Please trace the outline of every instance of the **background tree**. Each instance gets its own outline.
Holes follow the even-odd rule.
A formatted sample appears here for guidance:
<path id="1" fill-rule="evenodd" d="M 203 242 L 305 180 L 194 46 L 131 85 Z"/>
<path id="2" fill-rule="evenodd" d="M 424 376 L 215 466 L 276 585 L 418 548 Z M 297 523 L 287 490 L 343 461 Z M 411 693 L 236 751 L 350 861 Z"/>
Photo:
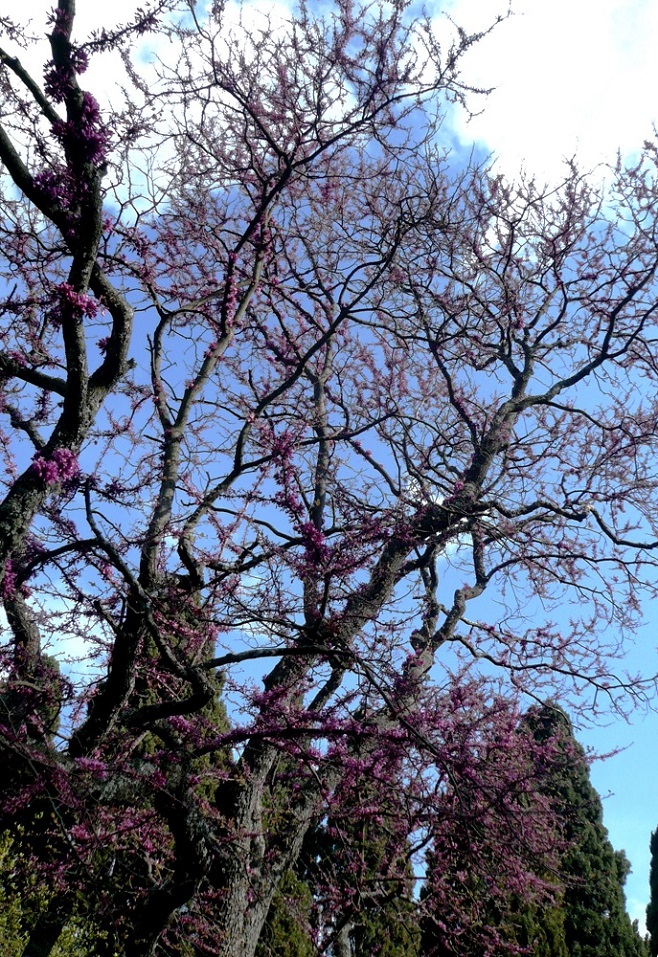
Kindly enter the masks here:
<path id="1" fill-rule="evenodd" d="M 416 957 L 418 950 L 418 908 L 414 897 L 416 878 L 412 862 L 413 848 L 412 837 L 409 833 L 409 816 L 399 804 L 405 800 L 406 782 L 392 775 L 381 792 L 381 768 L 364 766 L 348 793 L 342 793 L 331 817 L 315 826 L 307 833 L 298 868 L 313 896 L 312 916 L 316 937 L 333 953 L 347 957 Z"/>
<path id="2" fill-rule="evenodd" d="M 658 829 L 652 833 L 650 841 L 650 849 L 651 857 L 649 882 L 650 884 L 650 900 L 647 909 L 647 915 L 646 922 L 650 940 L 650 952 L 653 957 L 658 953 Z"/>
<path id="3" fill-rule="evenodd" d="M 256 951 L 256 957 L 314 957 L 318 952 L 311 933 L 311 914 L 313 903 L 311 891 L 307 884 L 295 876 L 292 872 L 288 872 L 281 882 L 272 902 Z"/>
<path id="4" fill-rule="evenodd" d="M 490 934 L 492 953 L 503 953 L 514 944 L 538 957 L 612 957 L 620 954 L 637 957 L 647 954 L 646 944 L 627 915 L 623 887 L 630 866 L 623 852 L 613 850 L 602 822 L 602 801 L 590 781 L 588 762 L 565 712 L 552 702 L 527 712 L 517 729 L 520 749 L 526 749 L 526 766 L 533 793 L 543 794 L 555 815 L 552 839 L 557 853 L 551 870 L 537 870 L 537 894 L 534 900 L 516 894 L 512 875 L 499 874 L 497 855 L 493 854 L 487 878 L 479 867 L 473 871 L 471 861 L 489 851 L 490 836 L 485 832 L 480 814 L 474 818 L 469 806 L 477 796 L 472 785 L 465 789 L 464 782 L 454 783 L 467 797 L 463 823 L 448 840 L 444 832 L 430 859 L 421 952 L 425 955 L 478 954 L 483 934 Z M 435 888 L 447 881 L 456 898 L 474 913 L 470 921 L 465 921 L 448 899 L 442 908 Z M 521 820 L 532 808 L 521 805 L 518 809 Z M 447 814 L 448 827 L 454 827 L 455 814 Z M 469 923 L 477 929 L 474 941 L 469 936 Z M 451 924 L 457 919 L 459 929 L 456 934 Z"/>
<path id="5" fill-rule="evenodd" d="M 485 881 L 495 863 L 522 898 L 538 890 L 528 856 L 544 854 L 549 820 L 531 814 L 523 854 L 506 840 L 518 815 L 519 776 L 510 728 L 518 718 L 518 695 L 589 689 L 588 705 L 639 687 L 613 670 L 618 637 L 636 624 L 641 596 L 655 593 L 655 389 L 656 157 L 651 145 L 634 169 L 616 169 L 605 198 L 572 167 L 556 190 L 505 181 L 484 168 L 458 166 L 440 144 L 444 110 L 465 99 L 459 56 L 479 38 L 457 30 L 451 43 L 403 2 L 364 8 L 346 0 L 324 10 L 301 5 L 275 30 L 250 7 L 242 19 L 220 2 L 206 13 L 165 0 L 137 11 L 133 22 L 91 38 L 76 34 L 74 0 L 60 0 L 50 22 L 43 80 L 23 66 L 26 33 L 3 16 L 0 148 L 3 328 L 0 355 L 3 475 L 0 508 L 0 563 L 6 616 L 1 665 L 11 680 L 0 730 L 8 775 L 2 801 L 2 829 L 20 826 L 47 901 L 30 932 L 46 954 L 71 915 L 93 918 L 114 934 L 107 945 L 127 957 L 174 951 L 183 939 L 201 952 L 252 957 L 281 881 L 294 869 L 310 826 L 339 817 L 363 772 L 378 783 L 372 800 L 388 801 L 393 780 L 404 796 L 396 839 L 442 848 L 434 808 L 471 766 L 486 776 L 491 798 L 478 807 L 489 833 L 488 854 L 473 858 L 473 878 Z M 99 667 L 56 698 L 66 718 L 53 741 L 40 702 L 51 699 L 37 668 L 66 635 L 78 638 Z M 87 63 L 118 49 L 126 83 L 105 110 L 84 86 Z M 167 37 L 167 53 L 147 73 L 129 45 L 149 29 Z M 44 827 L 28 810 L 46 803 L 56 811 Z M 553 609 L 569 605 L 570 626 L 552 620 Z M 489 589 L 500 604 L 470 608 Z M 614 642 L 591 641 L 614 624 Z"/>
<path id="6" fill-rule="evenodd" d="M 489 957 L 511 952 L 541 953 L 546 941 L 543 933 L 526 934 L 531 916 L 541 912 L 551 915 L 549 934 L 562 924 L 557 878 L 562 843 L 559 818 L 542 785 L 555 759 L 555 751 L 526 733 L 522 716 L 508 710 L 500 700 L 491 707 L 502 711 L 507 722 L 497 721 L 495 736 L 472 721 L 456 727 L 452 746 L 461 752 L 437 801 L 432 837 L 427 856 L 427 871 L 421 894 L 422 909 L 419 914 L 421 933 L 420 953 L 425 957 L 485 954 Z M 497 849 L 504 835 L 510 853 L 504 858 Z"/>
<path id="7" fill-rule="evenodd" d="M 624 852 L 613 850 L 603 823 L 602 801 L 590 781 L 589 765 L 582 747 L 575 738 L 572 725 L 564 711 L 551 704 L 529 714 L 527 722 L 538 740 L 546 736 L 554 741 L 562 756 L 547 775 L 543 786 L 556 806 L 566 849 L 560 864 L 560 877 L 564 887 L 560 903 L 564 918 L 564 939 L 568 954 L 589 957 L 608 955 L 642 955 L 646 953 L 645 943 L 627 915 L 623 888 L 630 866 Z"/>
<path id="8" fill-rule="evenodd" d="M 319 949 L 348 957 L 416 957 L 418 944 L 417 907 L 414 900 L 415 878 L 411 861 L 413 850 L 408 832 L 409 816 L 399 804 L 404 800 L 406 780 L 397 777 L 390 764 L 382 766 L 382 753 L 373 761 L 368 739 L 364 738 L 361 748 L 353 746 L 353 760 L 360 754 L 359 773 L 350 776 L 347 784 L 333 800 L 331 816 L 317 822 L 307 831 L 297 865 L 285 878 L 273 901 L 257 955 L 279 955 L 317 953 Z M 279 780 L 297 773 L 296 765 L 279 767 Z M 289 790 L 285 785 L 280 788 L 280 800 L 284 802 Z"/>
<path id="9" fill-rule="evenodd" d="M 29 945 L 33 948 L 31 952 L 38 954 L 39 939 L 29 931 L 37 926 L 39 914 L 47 912 L 51 902 L 43 887 L 38 874 L 25 875 L 20 838 L 20 830 L 13 838 L 4 833 L 0 845 L 0 937 L 3 949 L 3 957 L 22 957 Z M 75 919 L 69 920 L 51 950 L 53 957 L 84 957 L 91 953 L 105 952 L 106 940 L 100 937 L 92 922 L 82 922 Z"/>

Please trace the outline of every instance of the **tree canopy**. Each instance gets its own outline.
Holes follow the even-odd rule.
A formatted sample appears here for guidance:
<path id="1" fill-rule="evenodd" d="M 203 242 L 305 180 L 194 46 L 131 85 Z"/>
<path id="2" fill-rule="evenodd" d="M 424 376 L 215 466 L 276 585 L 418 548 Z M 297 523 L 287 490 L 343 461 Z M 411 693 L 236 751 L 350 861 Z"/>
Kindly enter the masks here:
<path id="1" fill-rule="evenodd" d="M 325 880 L 326 904 L 342 914 L 360 882 L 421 880 L 424 852 L 449 855 L 449 823 L 463 815 L 462 797 L 490 832 L 485 854 L 471 862 L 474 887 L 497 873 L 523 898 L 540 900 L 536 859 L 550 867 L 554 813 L 518 752 L 518 725 L 528 701 L 563 695 L 595 711 L 647 689 L 618 668 L 620 641 L 639 621 L 641 599 L 656 594 L 656 269 L 658 265 L 656 149 L 651 143 L 634 166 L 611 168 L 605 190 L 570 164 L 558 186 L 507 181 L 488 164 L 459 160 L 442 135 L 446 111 L 469 106 L 460 57 L 480 39 L 405 4 L 302 3 L 283 13 L 216 1 L 206 8 L 164 0 L 137 7 L 132 21 L 87 37 L 77 30 L 75 0 L 60 0 L 47 22 L 47 48 L 15 17 L 0 16 L 0 238 L 0 421 L 4 469 L 0 481 L 1 656 L 0 747 L 5 768 L 0 826 L 22 838 L 13 880 L 43 890 L 24 955 L 50 953 L 69 919 L 92 922 L 99 949 L 131 957 L 179 952 L 254 957 L 273 902 L 286 894 L 311 829 L 330 821 L 355 882 Z M 94 63 L 111 63 L 119 82 L 108 96 L 85 85 Z M 360 855 L 352 836 L 386 829 L 388 853 Z M 134 46 L 145 35 L 163 52 L 147 65 Z"/>
<path id="2" fill-rule="evenodd" d="M 658 953 L 658 830 L 651 833 L 650 844 L 650 875 L 649 879 L 650 887 L 650 898 L 647 910 L 646 923 L 650 938 L 650 952 L 653 957 Z"/>

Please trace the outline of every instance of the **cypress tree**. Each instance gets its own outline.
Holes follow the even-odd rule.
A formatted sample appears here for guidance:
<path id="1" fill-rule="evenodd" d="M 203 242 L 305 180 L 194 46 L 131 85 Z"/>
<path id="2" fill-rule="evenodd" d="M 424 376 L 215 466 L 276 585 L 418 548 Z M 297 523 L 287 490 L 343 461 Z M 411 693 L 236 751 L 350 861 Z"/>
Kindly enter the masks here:
<path id="1" fill-rule="evenodd" d="M 565 940 L 570 957 L 639 957 L 645 953 L 645 945 L 631 922 L 626 910 L 623 888 L 630 866 L 624 852 L 613 849 L 604 825 L 601 799 L 591 782 L 588 763 L 582 746 L 576 741 L 571 723 L 565 713 L 554 705 L 547 705 L 527 718 L 535 736 L 549 736 L 555 741 L 564 759 L 556 763 L 542 786 L 556 807 L 568 847 L 561 863 L 561 877 L 564 887 L 562 903 Z"/>
<path id="2" fill-rule="evenodd" d="M 284 878 L 272 902 L 266 923 L 257 948 L 256 957 L 315 957 L 317 950 L 309 933 L 312 905 L 312 896 L 308 883 L 289 871 Z"/>
<path id="3" fill-rule="evenodd" d="M 588 762 L 584 750 L 575 738 L 571 722 L 563 710 L 551 703 L 529 713 L 525 720 L 536 741 L 551 739 L 557 750 L 556 758 L 540 787 L 549 798 L 558 814 L 562 835 L 568 845 L 560 864 L 560 878 L 563 886 L 560 905 L 563 918 L 564 943 L 569 957 L 645 957 L 646 945 L 627 914 L 623 889 L 630 865 L 623 851 L 614 851 L 603 823 L 603 810 L 600 797 L 591 782 Z"/>
<path id="4" fill-rule="evenodd" d="M 650 900 L 647 910 L 646 923 L 650 938 L 649 948 L 651 957 L 658 955 L 658 828 L 651 834 L 650 845 L 651 858 L 649 884 L 650 882 Z"/>
<path id="5" fill-rule="evenodd" d="M 401 852 L 399 841 L 392 838 L 385 813 L 377 822 L 361 818 L 348 807 L 340 821 L 330 820 L 315 827 L 308 835 L 302 859 L 302 871 L 308 886 L 313 892 L 316 905 L 316 917 L 325 923 L 318 929 L 320 937 L 332 940 L 331 952 L 339 957 L 419 957 L 419 932 L 416 903 L 413 899 L 411 869 L 406 858 L 407 847 L 405 841 Z M 332 886 L 332 900 L 325 898 L 327 884 Z"/>
<path id="6" fill-rule="evenodd" d="M 0 904 L 0 940 L 2 957 L 20 957 L 39 912 L 48 912 L 51 895 L 33 879 L 30 858 L 36 842 L 47 842 L 52 860 L 57 859 L 64 838 L 62 822 L 54 818 L 50 798 L 38 796 L 23 813 L 0 818 Z M 114 957 L 122 945 L 115 933 L 113 911 L 133 885 L 148 883 L 147 861 L 141 873 L 137 855 L 125 855 L 108 841 L 107 846 L 99 848 L 87 866 L 94 868 L 105 890 L 108 905 L 104 913 L 89 910 L 87 901 L 77 893 L 68 896 L 61 906 L 66 918 L 51 931 L 56 942 L 51 957 Z M 11 677 L 0 684 L 0 720 L 25 728 L 24 735 L 47 753 L 54 745 L 61 707 L 69 687 L 55 659 L 40 654 L 31 672 L 30 696 L 16 694 Z M 184 654 L 186 640 L 203 639 L 205 628 L 201 603 L 182 578 L 172 575 L 165 579 L 156 603 L 165 639 L 177 650 Z M 134 710 L 158 704 L 161 700 L 174 699 L 179 691 L 176 677 L 168 668 L 152 638 L 145 636 L 145 659 L 151 666 L 138 674 L 133 693 Z M 187 753 L 181 744 L 179 757 L 198 778 L 193 794 L 200 802 L 214 800 L 217 787 L 217 768 L 229 768 L 228 755 Z M 217 694 L 197 715 L 200 742 L 229 727 L 222 694 L 223 684 L 220 676 L 215 682 Z M 147 729 L 130 757 L 136 765 L 151 761 L 164 745 L 158 733 Z M 174 947 L 177 957 L 191 957 L 198 952 L 186 939 L 179 920 L 174 919 L 168 931 L 170 945 Z M 7 774 L 29 779 L 31 764 L 3 751 Z M 215 646 L 209 639 L 199 657 L 212 658 Z M 144 791 L 142 810 L 147 809 L 153 796 Z M 307 957 L 302 952 L 288 957 Z"/>
<path id="7" fill-rule="evenodd" d="M 591 782 L 587 758 L 581 745 L 576 741 L 570 720 L 559 707 L 550 703 L 527 713 L 519 729 L 521 740 L 529 735 L 535 744 L 546 744 L 547 762 L 535 772 L 537 791 L 549 801 L 557 818 L 556 843 L 565 846 L 560 855 L 558 881 L 553 902 L 526 901 L 511 893 L 508 900 L 487 898 L 488 889 L 469 868 L 469 840 L 463 835 L 455 835 L 456 856 L 453 865 L 460 893 L 470 893 L 476 901 L 480 922 L 496 929 L 500 936 L 500 955 L 522 948 L 535 957 L 648 957 L 648 947 L 626 912 L 623 888 L 630 866 L 624 852 L 613 849 L 604 826 L 601 800 Z M 442 943 L 434 928 L 447 920 L 439 913 L 423 925 L 422 957 L 443 957 L 456 952 L 462 957 L 472 957 L 467 943 L 461 942 L 455 952 L 449 939 Z M 656 889 L 648 918 L 658 924 L 658 866 L 657 862 L 652 873 Z M 658 830 L 652 839 L 652 852 L 658 856 Z M 538 877 L 555 883 L 556 875 L 539 873 Z M 464 853 L 459 852 L 460 841 L 464 842 Z"/>

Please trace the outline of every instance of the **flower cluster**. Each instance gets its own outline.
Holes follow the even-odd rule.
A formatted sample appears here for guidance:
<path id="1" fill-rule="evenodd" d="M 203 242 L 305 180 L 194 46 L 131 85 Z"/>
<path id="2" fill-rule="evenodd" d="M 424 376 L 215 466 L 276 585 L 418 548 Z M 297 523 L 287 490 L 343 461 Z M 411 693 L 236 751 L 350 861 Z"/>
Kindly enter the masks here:
<path id="1" fill-rule="evenodd" d="M 53 27 L 53 36 L 62 36 L 66 37 L 69 33 L 73 22 L 73 15 L 67 10 L 57 7 L 49 12 L 47 18 L 47 23 Z"/>
<path id="2" fill-rule="evenodd" d="M 49 312 L 49 316 L 56 326 L 60 326 L 64 317 L 71 314 L 93 318 L 98 312 L 99 304 L 94 298 L 86 293 L 76 291 L 74 287 L 68 283 L 62 283 L 57 286 L 55 291 L 56 303 Z"/>
<path id="3" fill-rule="evenodd" d="M 103 122 L 98 103 L 90 93 L 85 91 L 83 97 L 79 116 L 73 120 L 59 121 L 52 126 L 52 132 L 55 137 L 64 147 L 84 163 L 101 164 L 105 158 L 110 140 L 110 132 Z"/>
<path id="4" fill-rule="evenodd" d="M 6 599 L 10 599 L 16 594 L 16 573 L 10 559 L 8 559 L 5 565 L 4 576 L 0 585 L 0 598 L 4 600 Z"/>
<path id="5" fill-rule="evenodd" d="M 311 565 L 316 566 L 326 561 L 330 554 L 330 550 L 326 543 L 326 538 L 322 531 L 312 522 L 306 522 L 302 524 L 300 529 L 306 550 L 306 556 Z"/>
<path id="6" fill-rule="evenodd" d="M 79 471 L 79 465 L 76 457 L 70 449 L 64 448 L 57 448 L 48 459 L 39 454 L 33 459 L 32 468 L 43 482 L 47 485 L 53 485 L 68 481 L 76 477 Z"/>
<path id="7" fill-rule="evenodd" d="M 82 756 L 75 759 L 75 763 L 78 768 L 83 771 L 89 772 L 97 777 L 101 780 L 103 780 L 107 777 L 108 769 L 106 762 L 94 758 Z"/>
<path id="8" fill-rule="evenodd" d="M 8 358 L 18 365 L 22 367 L 27 365 L 27 361 L 24 354 L 22 352 L 15 350 L 10 350 L 7 354 Z"/>
<path id="9" fill-rule="evenodd" d="M 236 256 L 234 252 L 229 255 L 229 267 L 226 282 L 225 297 L 223 311 L 226 330 L 232 326 L 238 306 L 239 294 L 239 289 L 235 275 L 235 270 Z"/>
<path id="10" fill-rule="evenodd" d="M 76 193 L 75 185 L 69 172 L 62 165 L 55 164 L 51 167 L 38 173 L 34 177 L 34 184 L 48 201 L 64 208 L 70 207 L 75 199 Z"/>
<path id="11" fill-rule="evenodd" d="M 61 103 L 74 91 L 74 75 L 84 73 L 88 65 L 88 58 L 86 52 L 81 49 L 75 49 L 71 51 L 70 62 L 65 65 L 57 65 L 52 61 L 46 64 L 46 70 L 44 76 L 44 86 L 46 94 L 56 102 Z"/>

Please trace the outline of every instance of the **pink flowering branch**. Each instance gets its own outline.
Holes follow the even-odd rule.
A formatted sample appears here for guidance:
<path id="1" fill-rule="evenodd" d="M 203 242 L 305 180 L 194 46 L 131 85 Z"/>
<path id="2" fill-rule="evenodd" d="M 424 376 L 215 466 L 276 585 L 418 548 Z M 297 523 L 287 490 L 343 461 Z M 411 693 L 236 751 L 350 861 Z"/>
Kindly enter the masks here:
<path id="1" fill-rule="evenodd" d="M 50 457 L 45 457 L 40 454 L 35 457 L 32 464 L 32 469 L 46 485 L 57 485 L 75 478 L 79 472 L 79 465 L 76 457 L 69 449 L 59 448 L 54 450 Z"/>

